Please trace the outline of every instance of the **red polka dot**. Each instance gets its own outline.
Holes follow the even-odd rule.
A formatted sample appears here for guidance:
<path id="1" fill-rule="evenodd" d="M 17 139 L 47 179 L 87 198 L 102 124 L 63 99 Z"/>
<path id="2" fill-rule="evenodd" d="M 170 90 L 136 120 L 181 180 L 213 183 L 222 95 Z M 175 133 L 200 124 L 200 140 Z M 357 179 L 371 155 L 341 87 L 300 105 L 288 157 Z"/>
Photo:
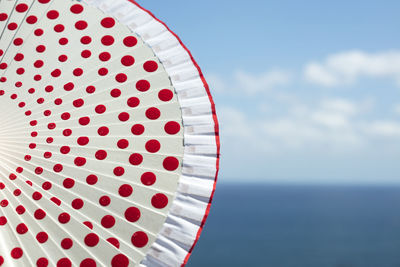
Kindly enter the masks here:
<path id="1" fill-rule="evenodd" d="M 173 121 L 169 121 L 171 122 L 166 123 L 164 127 L 165 132 L 171 135 L 173 135 L 177 134 L 180 130 L 181 127 L 179 123 Z"/>
<path id="2" fill-rule="evenodd" d="M 91 233 L 87 235 L 86 236 L 84 240 L 85 244 L 90 247 L 93 247 L 97 245 L 99 241 L 99 237 L 95 234 L 93 233 Z"/>
<path id="3" fill-rule="evenodd" d="M 128 55 L 123 57 L 122 57 L 121 61 L 122 65 L 126 66 L 129 67 L 127 66 L 132 66 L 135 62 L 135 61 L 134 57 Z"/>
<path id="4" fill-rule="evenodd" d="M 154 107 L 152 107 L 146 110 L 146 117 L 151 120 L 155 120 L 159 118 L 161 115 L 161 113 L 159 109 Z"/>
<path id="5" fill-rule="evenodd" d="M 11 251 L 11 257 L 15 258 L 13 259 L 18 259 L 22 257 L 23 252 L 21 248 L 13 248 Z"/>
<path id="6" fill-rule="evenodd" d="M 71 116 L 70 113 L 66 112 L 65 111 L 62 115 L 61 113 L 61 118 L 62 120 L 66 120 L 70 119 Z"/>
<path id="7" fill-rule="evenodd" d="M 129 161 L 131 164 L 136 166 L 141 164 L 143 161 L 143 156 L 141 154 L 135 153 L 133 154 L 131 154 L 130 158 L 129 156 Z"/>
<path id="8" fill-rule="evenodd" d="M 54 203 L 59 206 L 61 205 L 61 200 L 57 199 L 59 198 L 53 197 L 49 199 Z"/>
<path id="9" fill-rule="evenodd" d="M 154 72 L 158 69 L 158 65 L 157 62 L 153 61 L 148 61 L 144 63 L 143 67 L 145 71 L 150 72 Z"/>
<path id="10" fill-rule="evenodd" d="M 77 68 L 73 70 L 73 75 L 76 76 L 81 76 L 83 73 L 83 69 L 79 68 Z"/>
<path id="11" fill-rule="evenodd" d="M 86 92 L 90 94 L 94 93 L 96 89 L 94 86 L 89 86 L 86 88 Z"/>
<path id="12" fill-rule="evenodd" d="M 88 27 L 88 23 L 86 21 L 80 20 L 81 21 L 77 21 L 75 24 L 75 28 L 79 30 L 83 30 L 87 28 Z"/>
<path id="13" fill-rule="evenodd" d="M 126 219 L 130 222 L 135 222 L 139 220 L 141 216 L 141 213 L 139 209 L 135 207 L 131 207 L 127 209 L 126 210 L 124 214 Z"/>
<path id="14" fill-rule="evenodd" d="M 154 207 L 158 209 L 162 209 L 166 207 L 168 204 L 168 199 L 164 194 L 160 193 L 153 195 L 151 202 L 153 206 Z"/>
<path id="15" fill-rule="evenodd" d="M 21 205 L 20 205 L 16 207 L 16 212 L 20 215 L 24 213 L 25 212 L 25 208 Z"/>
<path id="16" fill-rule="evenodd" d="M 103 126 L 98 129 L 98 134 L 101 136 L 105 136 L 109 134 L 109 128 L 105 126 Z"/>
<path id="17" fill-rule="evenodd" d="M 66 178 L 65 180 L 64 178 L 63 185 L 64 187 L 68 189 L 72 188 L 74 186 L 75 182 L 72 178 Z"/>
<path id="18" fill-rule="evenodd" d="M 9 203 L 8 200 L 4 199 L 5 200 L 0 201 L 0 206 L 3 207 L 7 207 Z"/>
<path id="19" fill-rule="evenodd" d="M 97 105 L 95 108 L 95 112 L 99 114 L 103 114 L 106 110 L 106 107 L 103 105 Z"/>
<path id="20" fill-rule="evenodd" d="M 1 216 L 0 219 L 0 225 L 2 226 L 6 224 L 7 222 L 7 218 L 5 216 Z"/>
<path id="21" fill-rule="evenodd" d="M 59 33 L 64 31 L 65 29 L 64 25 L 60 24 L 54 26 L 54 31 Z M 66 38 L 61 38 L 59 41 L 60 44 L 63 45 L 67 44 L 68 43 L 68 39 Z"/>
<path id="22" fill-rule="evenodd" d="M 26 19 L 26 22 L 29 24 L 35 24 L 38 20 L 38 18 L 36 16 L 32 15 L 30 17 L 29 15 Z"/>
<path id="23" fill-rule="evenodd" d="M 18 4 L 15 8 L 16 11 L 20 13 L 22 13 L 28 10 L 28 5 L 24 3 L 20 4 Z"/>
<path id="24" fill-rule="evenodd" d="M 83 157 L 76 157 L 74 161 L 74 163 L 75 165 L 80 167 L 85 165 L 86 163 L 86 159 Z"/>
<path id="25" fill-rule="evenodd" d="M 52 71 L 51 74 L 53 77 L 59 77 L 61 74 L 61 70 L 60 69 L 56 69 Z"/>
<path id="26" fill-rule="evenodd" d="M 117 248 L 121 247 L 120 246 L 120 245 L 119 241 L 115 238 L 108 238 L 107 241 Z"/>
<path id="27" fill-rule="evenodd" d="M 55 164 L 53 167 L 54 172 L 57 172 L 58 173 L 62 171 L 63 169 L 63 165 L 59 164 Z"/>
<path id="28" fill-rule="evenodd" d="M 82 37 L 80 41 L 81 41 L 81 43 L 85 45 L 90 44 L 92 40 L 90 36 L 85 36 L 83 37 Z"/>
<path id="29" fill-rule="evenodd" d="M 45 63 L 41 60 L 38 60 L 34 62 L 34 67 L 37 68 L 41 68 L 44 64 Z"/>
<path id="30" fill-rule="evenodd" d="M 130 117 L 129 113 L 125 112 L 123 112 L 118 115 L 118 119 L 123 122 L 128 121 Z"/>
<path id="31" fill-rule="evenodd" d="M 80 137 L 77 139 L 77 143 L 81 146 L 84 146 L 88 144 L 89 142 L 89 138 L 87 137 Z"/>
<path id="32" fill-rule="evenodd" d="M 110 93 L 111 96 L 115 98 L 119 97 L 121 94 L 121 90 L 117 89 L 113 89 Z"/>
<path id="33" fill-rule="evenodd" d="M 47 242 L 48 238 L 48 234 L 45 232 L 39 232 L 36 236 L 37 241 L 42 244 L 43 243 Z"/>
<path id="34" fill-rule="evenodd" d="M 78 14 L 82 13 L 83 9 L 83 6 L 79 4 L 74 4 L 70 9 L 72 13 L 77 14 Z"/>
<path id="35" fill-rule="evenodd" d="M 59 12 L 55 10 L 50 10 L 52 11 L 47 12 L 47 17 L 52 20 L 57 19 L 59 16 Z"/>
<path id="36" fill-rule="evenodd" d="M 164 89 L 159 92 L 158 96 L 160 100 L 165 102 L 170 101 L 173 97 L 173 92 L 171 90 L 167 89 Z"/>
<path id="37" fill-rule="evenodd" d="M 23 254 L 23 250 L 21 248 L 17 247 L 15 248 L 13 248 L 11 252 L 11 256 L 12 258 L 17 259 L 21 258 Z"/>
<path id="38" fill-rule="evenodd" d="M 87 221 L 86 221 L 82 223 L 90 229 L 93 229 L 93 224 L 91 222 Z"/>
<path id="39" fill-rule="evenodd" d="M 57 267 L 70 267 L 72 266 L 72 262 L 67 258 L 60 258 L 62 259 L 58 260 L 57 265 Z"/>
<path id="40" fill-rule="evenodd" d="M 84 50 L 81 52 L 81 56 L 84 58 L 89 58 L 91 55 L 92 54 L 90 50 Z"/>
<path id="41" fill-rule="evenodd" d="M 132 36 L 127 36 L 129 37 L 124 38 L 123 42 L 125 46 L 130 47 L 132 47 L 136 45 L 138 41 L 137 40 L 136 38 Z"/>
<path id="42" fill-rule="evenodd" d="M 108 46 L 109 46 L 113 44 L 115 40 L 114 39 L 111 35 L 106 35 L 102 37 L 101 42 L 103 45 Z"/>
<path id="43" fill-rule="evenodd" d="M 131 240 L 132 244 L 136 247 L 141 248 L 147 245 L 147 244 L 149 240 L 147 234 L 141 231 L 137 231 L 139 232 L 136 232 L 132 235 Z"/>
<path id="44" fill-rule="evenodd" d="M 114 217 L 110 215 L 107 215 L 102 218 L 101 223 L 104 228 L 112 228 L 115 224 L 115 219 Z"/>
<path id="45" fill-rule="evenodd" d="M 66 250 L 70 249 L 73 245 L 73 243 L 72 239 L 68 238 L 64 238 L 61 242 L 61 247 Z"/>
<path id="46" fill-rule="evenodd" d="M 42 188 L 47 191 L 48 189 L 49 191 L 52 187 L 52 186 L 51 182 L 45 182 L 42 184 Z"/>
<path id="47" fill-rule="evenodd" d="M 90 118 L 88 117 L 83 117 L 79 119 L 79 124 L 83 126 L 85 126 L 89 124 L 90 122 Z"/>
<path id="48" fill-rule="evenodd" d="M 145 172 L 147 173 L 143 173 L 141 177 L 141 181 L 144 185 L 149 186 L 153 185 L 156 181 L 156 175 L 154 173 L 150 172 Z"/>
<path id="49" fill-rule="evenodd" d="M 101 76 L 104 76 L 108 74 L 108 69 L 106 68 L 101 68 L 98 70 L 98 74 Z"/>
<path id="50" fill-rule="evenodd" d="M 115 24 L 115 20 L 113 18 L 109 17 L 102 19 L 101 24 L 103 27 L 108 28 L 112 28 Z"/>
<path id="51" fill-rule="evenodd" d="M 128 185 L 129 184 L 125 184 L 121 186 L 120 185 L 119 191 L 118 191 L 120 195 L 120 196 L 124 197 L 128 197 L 132 194 L 133 190 L 132 186 Z"/>
<path id="52" fill-rule="evenodd" d="M 40 45 L 36 47 L 36 51 L 39 53 L 41 53 L 45 51 L 46 49 L 47 48 L 43 45 Z"/>
<path id="53" fill-rule="evenodd" d="M 73 101 L 73 106 L 77 108 L 78 108 L 84 105 L 84 100 L 82 99 L 77 99 Z"/>
<path id="54" fill-rule="evenodd" d="M 161 147 L 161 145 L 159 141 L 155 140 L 150 140 L 147 142 L 146 143 L 145 147 L 147 151 L 151 153 L 155 153 L 159 151 Z"/>
<path id="55" fill-rule="evenodd" d="M 118 141 L 117 144 L 118 148 L 122 149 L 126 149 L 129 145 L 129 141 L 125 139 L 122 139 Z"/>
<path id="56" fill-rule="evenodd" d="M 98 150 L 95 154 L 96 159 L 101 160 L 102 160 L 106 159 L 107 155 L 107 152 L 104 150 Z"/>
<path id="57" fill-rule="evenodd" d="M 71 204 L 74 209 L 78 209 L 77 210 L 82 208 L 84 204 L 84 203 L 82 199 L 74 199 Z"/>
<path id="58" fill-rule="evenodd" d="M 172 171 L 176 170 L 179 166 L 179 160 L 174 157 L 166 157 L 163 162 L 163 166 L 166 170 L 171 171 Z"/>
<path id="59" fill-rule="evenodd" d="M 99 54 L 99 58 L 100 60 L 105 62 L 106 61 L 110 60 L 111 56 L 112 55 L 108 52 L 103 52 Z"/>
<path id="60" fill-rule="evenodd" d="M 131 130 L 132 134 L 137 135 L 142 135 L 144 133 L 145 129 L 143 125 L 139 124 L 136 124 L 132 126 Z"/>
<path id="61" fill-rule="evenodd" d="M 4 21 L 7 20 L 8 16 L 6 13 L 0 13 L 0 21 Z"/>
<path id="62" fill-rule="evenodd" d="M 97 183 L 98 179 L 98 177 L 97 176 L 92 174 L 93 175 L 88 175 L 86 179 L 86 182 L 90 185 L 95 185 Z"/>
<path id="63" fill-rule="evenodd" d="M 21 235 L 22 235 L 28 232 L 28 228 L 24 223 L 20 223 L 22 224 L 19 224 L 16 228 L 17 233 Z"/>
<path id="64" fill-rule="evenodd" d="M 65 224 L 69 222 L 70 220 L 70 215 L 68 213 L 64 212 L 65 213 L 61 213 L 58 217 L 58 221 L 62 224 Z"/>
<path id="65" fill-rule="evenodd" d="M 45 91 L 49 93 L 53 91 L 54 89 L 54 87 L 50 85 L 49 85 L 45 87 Z"/>
<path id="66" fill-rule="evenodd" d="M 86 258 L 88 259 L 84 259 L 80 264 L 80 267 L 96 267 L 97 265 L 95 261 L 96 260 L 94 260 L 90 258 Z"/>
<path id="67" fill-rule="evenodd" d="M 71 150 L 69 146 L 63 146 L 60 148 L 60 152 L 63 154 L 68 154 L 70 151 Z"/>
<path id="68" fill-rule="evenodd" d="M 127 101 L 127 105 L 132 108 L 137 107 L 140 103 L 140 102 L 139 98 L 135 97 L 130 97 Z"/>
<path id="69" fill-rule="evenodd" d="M 39 192 L 35 192 L 32 194 L 32 198 L 37 201 L 38 199 L 39 201 L 42 197 L 42 194 Z"/>
<path id="70" fill-rule="evenodd" d="M 63 86 L 64 90 L 69 91 L 73 90 L 75 86 L 72 82 L 70 82 L 68 83 Z"/>
<path id="71" fill-rule="evenodd" d="M 111 201 L 110 197 L 106 196 L 102 196 L 101 198 L 100 196 L 99 202 L 101 206 L 108 206 L 111 202 Z"/>
<path id="72" fill-rule="evenodd" d="M 48 259 L 47 259 L 43 257 L 41 258 L 39 258 L 36 262 L 37 267 L 47 267 L 49 263 Z"/>
<path id="73" fill-rule="evenodd" d="M 16 28 L 17 30 L 18 24 L 13 22 L 13 23 L 8 24 L 7 28 L 11 31 L 15 30 Z"/>
<path id="74" fill-rule="evenodd" d="M 129 263 L 129 258 L 122 254 L 117 254 L 112 258 L 111 265 L 113 267 L 128 267 Z"/>
<path id="75" fill-rule="evenodd" d="M 36 29 L 34 32 L 35 35 L 38 36 L 42 36 L 44 32 L 43 29 Z"/>
<path id="76" fill-rule="evenodd" d="M 149 90 L 151 85 L 150 84 L 147 80 L 139 80 L 136 84 L 136 89 L 139 91 L 144 92 L 148 90 Z"/>
<path id="77" fill-rule="evenodd" d="M 118 74 L 117 74 L 115 78 L 117 82 L 122 83 L 126 82 L 128 77 L 127 76 L 126 74 L 122 73 Z"/>
<path id="78" fill-rule="evenodd" d="M 119 167 L 114 168 L 113 173 L 115 173 L 113 174 L 117 176 L 121 176 L 123 175 L 125 171 L 124 168 L 119 166 Z"/>

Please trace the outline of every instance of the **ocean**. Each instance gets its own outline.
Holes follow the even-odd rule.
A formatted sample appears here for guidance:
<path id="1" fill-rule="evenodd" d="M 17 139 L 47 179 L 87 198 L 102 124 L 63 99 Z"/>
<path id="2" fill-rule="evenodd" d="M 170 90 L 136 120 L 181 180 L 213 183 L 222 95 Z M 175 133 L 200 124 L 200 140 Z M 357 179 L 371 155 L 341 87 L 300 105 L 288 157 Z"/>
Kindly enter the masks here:
<path id="1" fill-rule="evenodd" d="M 198 244 L 189 260 L 188 267 L 211 267 L 215 266 L 244 267 L 260 266 L 269 267 L 400 267 L 400 186 L 330 186 L 271 185 L 219 184 L 217 189 L 210 215 Z"/>

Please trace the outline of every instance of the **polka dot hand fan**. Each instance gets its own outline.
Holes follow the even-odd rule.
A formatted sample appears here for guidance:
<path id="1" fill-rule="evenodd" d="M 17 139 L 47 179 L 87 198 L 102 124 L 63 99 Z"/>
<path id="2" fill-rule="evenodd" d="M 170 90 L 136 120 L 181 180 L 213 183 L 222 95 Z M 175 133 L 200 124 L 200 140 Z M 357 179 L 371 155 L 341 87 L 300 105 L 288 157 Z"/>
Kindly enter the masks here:
<path id="1" fill-rule="evenodd" d="M 198 239 L 208 214 L 218 172 L 219 150 L 218 125 L 213 102 L 208 87 L 198 66 L 179 38 L 149 12 L 130 0 L 0 0 L 0 250 L 0 265 L 7 266 L 180 266 L 185 265 Z"/>

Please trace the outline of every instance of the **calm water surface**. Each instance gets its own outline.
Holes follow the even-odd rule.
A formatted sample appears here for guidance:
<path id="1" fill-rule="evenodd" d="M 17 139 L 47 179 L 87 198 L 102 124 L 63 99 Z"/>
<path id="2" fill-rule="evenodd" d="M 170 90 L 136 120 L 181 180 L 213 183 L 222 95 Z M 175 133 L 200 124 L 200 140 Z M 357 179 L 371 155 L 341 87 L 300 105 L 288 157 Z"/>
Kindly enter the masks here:
<path id="1" fill-rule="evenodd" d="M 289 186 L 267 185 L 223 185 L 218 186 L 210 216 L 199 242 L 187 267 L 222 266 L 321 267 L 400 267 L 400 187 L 366 186 Z"/>

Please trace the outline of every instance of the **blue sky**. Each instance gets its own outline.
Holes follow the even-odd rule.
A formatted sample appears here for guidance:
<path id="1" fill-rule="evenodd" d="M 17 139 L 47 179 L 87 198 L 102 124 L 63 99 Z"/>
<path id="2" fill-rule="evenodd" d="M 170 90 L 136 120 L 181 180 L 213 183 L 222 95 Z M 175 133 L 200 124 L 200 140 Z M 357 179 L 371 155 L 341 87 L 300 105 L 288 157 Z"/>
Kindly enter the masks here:
<path id="1" fill-rule="evenodd" d="M 314 0 L 302 1 L 281 0 L 277 1 L 192 1 L 174 0 L 168 1 L 144 0 L 138 2 L 168 24 L 182 39 L 192 52 L 205 73 L 212 89 L 220 119 L 222 140 L 221 181 L 307 183 L 400 183 L 400 36 L 398 32 L 400 25 L 400 1 L 318 1 Z"/>

